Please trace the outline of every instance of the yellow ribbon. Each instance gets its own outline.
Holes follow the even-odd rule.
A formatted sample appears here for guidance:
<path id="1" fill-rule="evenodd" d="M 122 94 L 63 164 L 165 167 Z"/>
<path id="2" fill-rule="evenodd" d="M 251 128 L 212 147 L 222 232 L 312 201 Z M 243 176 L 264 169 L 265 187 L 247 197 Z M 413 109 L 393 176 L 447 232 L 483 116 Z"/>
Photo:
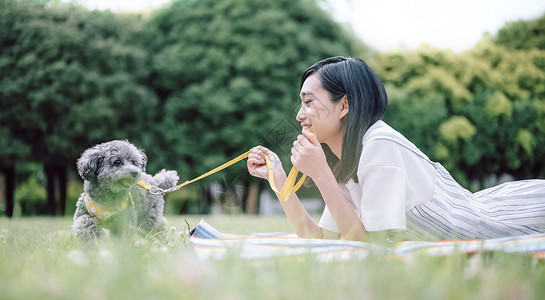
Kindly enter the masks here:
<path id="1" fill-rule="evenodd" d="M 212 170 L 201 175 L 191 180 L 189 180 L 183 183 L 165 191 L 163 192 L 171 192 L 179 189 L 189 184 L 199 180 L 212 174 L 222 170 L 248 157 L 249 153 L 249 151 L 233 159 L 222 165 L 217 167 Z M 149 185 L 143 181 L 139 181 L 138 183 L 137 181 L 137 186 L 138 186 L 145 189 L 149 191 L 152 191 L 157 188 Z"/>
<path id="2" fill-rule="evenodd" d="M 281 190 L 282 191 L 278 191 L 275 184 L 274 179 L 272 164 L 268 156 L 265 156 L 268 172 L 269 183 L 271 188 L 274 192 L 279 193 L 279 197 L 281 201 L 287 201 L 292 193 L 295 193 L 302 185 L 307 176 L 304 174 L 295 185 L 295 182 L 298 174 L 298 170 L 293 166 L 288 176 Z"/>
<path id="3" fill-rule="evenodd" d="M 278 191 L 275 185 L 272 164 L 267 154 L 265 157 L 269 182 L 270 186 L 274 192 L 279 193 L 279 197 L 281 201 L 287 201 L 292 193 L 295 193 L 302 185 L 307 176 L 303 174 L 303 175 L 295 185 L 295 182 L 299 171 L 293 166 L 280 192 Z M 241 155 L 191 180 L 189 180 L 177 186 L 162 192 L 171 192 L 179 189 L 189 184 L 199 180 L 224 169 L 248 157 L 249 151 Z M 143 181 L 139 181 L 136 185 L 147 190 L 150 191 L 157 188 L 147 184 Z M 315 134 L 314 130 L 308 129 L 311 133 Z"/>
<path id="4" fill-rule="evenodd" d="M 280 200 L 284 202 L 288 200 L 290 195 L 298 190 L 302 185 L 306 179 L 306 175 L 304 173 L 297 183 L 295 183 L 297 176 L 299 172 L 293 165 L 289 174 L 283 186 L 279 196 Z M 272 171 L 268 173 L 269 177 L 269 183 L 274 182 L 273 176 L 271 177 Z M 315 131 L 312 128 L 307 130 L 314 135 L 316 135 Z M 266 155 L 266 161 L 269 159 Z M 279 192 L 274 188 L 275 192 Z M 267 164 L 270 165 L 270 160 Z"/>

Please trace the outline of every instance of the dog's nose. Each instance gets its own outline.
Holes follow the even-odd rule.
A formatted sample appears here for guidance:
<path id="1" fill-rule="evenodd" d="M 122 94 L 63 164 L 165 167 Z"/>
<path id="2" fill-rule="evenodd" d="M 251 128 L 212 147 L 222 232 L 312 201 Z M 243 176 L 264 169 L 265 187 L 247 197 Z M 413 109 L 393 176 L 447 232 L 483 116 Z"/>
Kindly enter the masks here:
<path id="1" fill-rule="evenodd" d="M 136 178 L 139 174 L 139 172 L 133 171 L 132 170 L 131 174 L 133 178 Z"/>

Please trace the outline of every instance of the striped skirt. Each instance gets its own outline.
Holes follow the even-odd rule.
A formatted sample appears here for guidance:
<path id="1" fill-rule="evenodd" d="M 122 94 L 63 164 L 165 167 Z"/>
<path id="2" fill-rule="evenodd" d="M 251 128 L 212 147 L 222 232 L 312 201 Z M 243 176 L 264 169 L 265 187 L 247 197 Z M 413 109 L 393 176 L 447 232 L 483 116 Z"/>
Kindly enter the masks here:
<path id="1" fill-rule="evenodd" d="M 459 185 L 442 165 L 438 163 L 433 163 L 437 170 L 437 174 L 434 194 L 432 200 L 424 204 L 408 208 L 407 213 L 407 227 L 406 236 L 410 239 L 433 240 L 456 239 L 484 239 L 540 233 L 545 233 L 545 180 L 528 180 L 509 182 L 475 193 L 470 192 Z"/>

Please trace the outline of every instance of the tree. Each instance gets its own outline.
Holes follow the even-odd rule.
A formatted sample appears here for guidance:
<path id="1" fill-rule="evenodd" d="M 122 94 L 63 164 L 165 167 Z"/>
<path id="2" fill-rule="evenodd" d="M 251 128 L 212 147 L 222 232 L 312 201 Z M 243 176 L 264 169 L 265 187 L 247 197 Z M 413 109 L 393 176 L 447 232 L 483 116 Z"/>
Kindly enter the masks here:
<path id="1" fill-rule="evenodd" d="M 75 160 L 84 149 L 94 144 L 116 138 L 129 138 L 134 141 L 150 142 L 153 132 L 142 129 L 155 120 L 157 103 L 155 95 L 146 85 L 149 78 L 148 53 L 144 47 L 147 37 L 143 21 L 133 16 L 118 15 L 108 12 L 90 11 L 78 6 L 64 4 L 1 0 L 2 24 L 0 31 L 0 94 L 2 98 L 0 104 L 0 128 L 8 128 L 3 136 L 10 139 L 16 136 L 11 149 L 23 148 L 30 151 L 26 159 L 43 162 L 47 180 L 49 214 L 64 213 L 65 206 L 67 167 L 75 167 Z M 60 205 L 54 200 L 59 193 Z"/>
<path id="2" fill-rule="evenodd" d="M 495 38 L 495 43 L 503 46 L 509 49 L 529 49 L 536 48 L 541 50 L 545 50 L 545 15 L 540 18 L 528 21 L 520 20 L 514 22 L 510 22 L 504 25 L 498 32 Z"/>
<path id="3" fill-rule="evenodd" d="M 30 146 L 19 139 L 12 136 L 8 128 L 4 127 L 0 127 L 0 143 L 3 147 L 0 147 L 0 173 L 4 174 L 5 182 L 5 188 L 4 195 L 0 195 L 0 198 L 4 198 L 6 202 L 6 206 L 5 210 L 8 217 L 13 215 L 14 204 L 15 178 L 15 162 L 25 159 L 30 154 Z"/>
<path id="4" fill-rule="evenodd" d="M 248 150 L 260 142 L 274 149 L 285 158 L 287 147 L 300 130 L 299 124 L 294 124 L 295 113 L 299 106 L 298 89 L 300 75 L 312 63 L 326 57 L 336 55 L 354 55 L 356 50 L 362 48 L 354 39 L 313 2 L 285 0 L 279 1 L 255 0 L 188 0 L 174 2 L 154 15 L 150 23 L 153 30 L 159 38 L 153 51 L 154 87 L 164 105 L 163 118 L 161 125 L 164 141 L 164 150 L 168 152 L 169 164 L 184 172 L 182 176 L 189 179 L 206 171 Z M 229 188 L 239 183 L 248 188 L 251 179 L 241 164 L 223 173 L 223 188 Z M 207 185 L 201 185 L 206 196 L 208 192 Z M 288 135 L 279 139 L 278 131 Z M 210 181 L 218 181 L 217 176 Z"/>
<path id="5" fill-rule="evenodd" d="M 378 73 L 386 85 L 392 103 L 385 117 L 392 125 L 403 133 L 433 159 L 442 162 L 463 185 L 476 189 L 485 188 L 487 178 L 492 175 L 510 174 L 517 179 L 541 177 L 545 176 L 544 126 L 545 70 L 545 51 L 536 48 L 544 38 L 537 27 L 542 26 L 542 18 L 537 21 L 521 22 L 509 24 L 499 31 L 498 37 L 486 36 L 473 48 L 461 54 L 425 46 L 405 53 L 395 52 L 376 54 L 374 61 Z M 532 43 L 525 44 L 518 37 L 532 36 Z"/>

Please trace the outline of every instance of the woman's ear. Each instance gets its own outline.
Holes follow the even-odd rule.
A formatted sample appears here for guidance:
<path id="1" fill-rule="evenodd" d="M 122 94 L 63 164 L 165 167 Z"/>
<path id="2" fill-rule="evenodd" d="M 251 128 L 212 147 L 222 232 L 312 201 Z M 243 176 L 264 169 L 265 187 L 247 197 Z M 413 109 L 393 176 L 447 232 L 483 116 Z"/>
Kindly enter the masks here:
<path id="1" fill-rule="evenodd" d="M 340 106 L 339 116 L 339 120 L 343 118 L 348 114 L 349 110 L 348 100 L 346 95 L 345 94 L 339 102 Z"/>

